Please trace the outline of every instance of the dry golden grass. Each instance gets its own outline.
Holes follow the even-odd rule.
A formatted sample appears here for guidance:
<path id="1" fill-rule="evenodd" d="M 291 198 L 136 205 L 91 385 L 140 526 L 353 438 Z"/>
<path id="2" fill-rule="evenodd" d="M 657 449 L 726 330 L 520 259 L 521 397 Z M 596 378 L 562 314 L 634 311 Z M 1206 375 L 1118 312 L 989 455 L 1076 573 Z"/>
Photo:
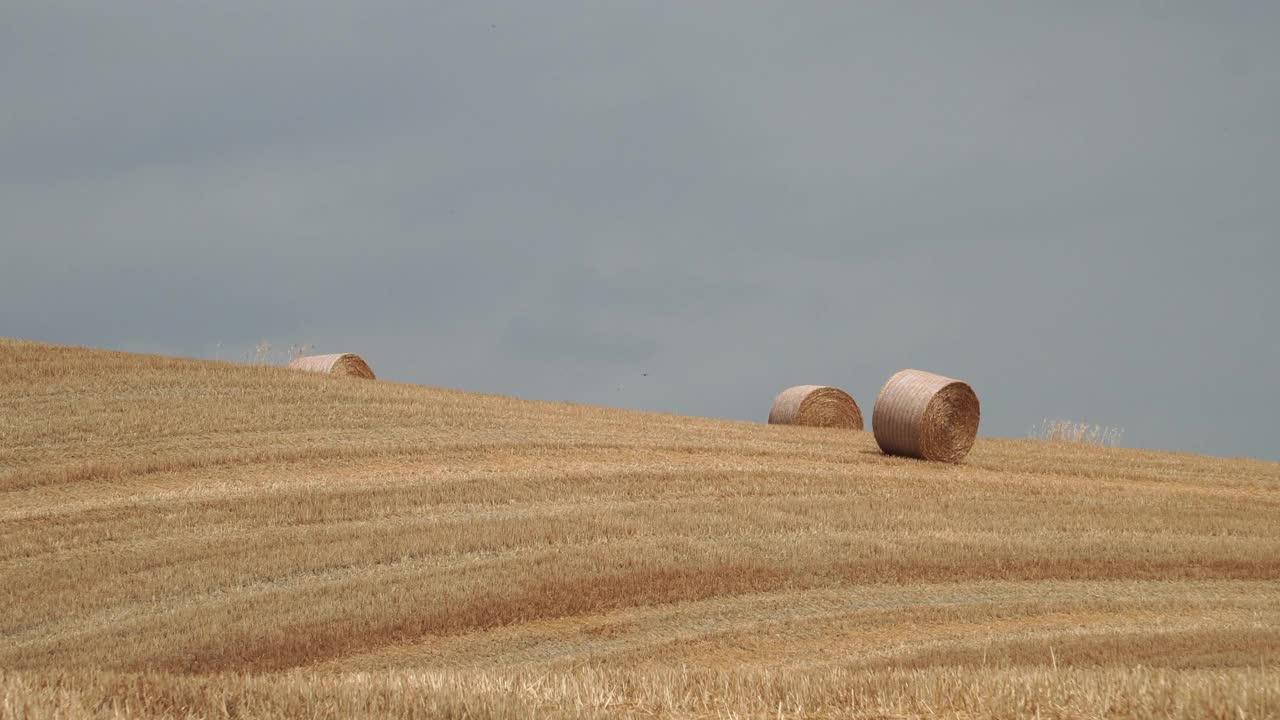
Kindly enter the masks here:
<path id="1" fill-rule="evenodd" d="M 883 456 L 868 433 L 749 424 L 548 403 L 252 367 L 0 341 L 0 717 L 85 717 L 657 716 L 1280 717 L 1280 464 L 1030 441 L 979 439 L 964 465 L 954 466 Z"/>

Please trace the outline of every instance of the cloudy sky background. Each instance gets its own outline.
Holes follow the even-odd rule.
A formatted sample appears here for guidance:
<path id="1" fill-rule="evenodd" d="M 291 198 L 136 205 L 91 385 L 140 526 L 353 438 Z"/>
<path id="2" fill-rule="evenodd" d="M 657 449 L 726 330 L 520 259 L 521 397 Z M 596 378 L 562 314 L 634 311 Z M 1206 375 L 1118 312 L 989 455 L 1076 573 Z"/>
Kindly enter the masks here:
<path id="1" fill-rule="evenodd" d="M 1280 5 L 1273 3 L 1007 3 L 593 3 L 61 2 L 16 0 L 0 4 L 0 336 L 221 359 L 241 359 L 260 341 L 362 353 L 385 379 L 549 399 L 762 421 L 774 393 L 792 383 L 829 383 L 852 391 L 868 416 L 880 383 L 902 366 L 933 370 L 971 381 L 983 401 L 983 435 L 1022 436 L 1043 418 L 1063 417 L 1125 428 L 1124 445 L 1279 459 L 1280 281 Z"/>

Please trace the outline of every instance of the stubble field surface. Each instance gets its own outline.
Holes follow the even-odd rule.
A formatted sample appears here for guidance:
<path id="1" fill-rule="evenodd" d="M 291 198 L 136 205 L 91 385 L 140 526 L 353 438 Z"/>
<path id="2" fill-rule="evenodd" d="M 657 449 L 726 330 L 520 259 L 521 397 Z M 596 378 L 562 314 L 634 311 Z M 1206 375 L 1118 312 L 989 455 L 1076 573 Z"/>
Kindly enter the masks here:
<path id="1" fill-rule="evenodd" d="M 981 439 L 963 465 L 953 466 L 882 456 L 869 433 L 763 425 L 540 402 L 291 371 L 0 340 L 0 717 L 374 717 L 397 716 L 1274 717 L 1280 716 L 1280 464 L 1034 441 Z"/>

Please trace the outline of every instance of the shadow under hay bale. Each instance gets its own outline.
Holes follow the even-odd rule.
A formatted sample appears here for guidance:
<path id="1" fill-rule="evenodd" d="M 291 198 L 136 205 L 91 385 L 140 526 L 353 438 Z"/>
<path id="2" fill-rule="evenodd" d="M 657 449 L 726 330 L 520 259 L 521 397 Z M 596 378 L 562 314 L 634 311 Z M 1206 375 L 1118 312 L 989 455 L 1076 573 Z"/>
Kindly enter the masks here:
<path id="1" fill-rule="evenodd" d="M 876 441 L 884 453 L 928 460 L 956 463 L 963 459 L 973 446 L 980 420 L 980 408 L 977 396 L 969 385 L 958 380 L 923 371 L 908 369 L 894 374 L 881 389 L 873 409 L 873 429 Z"/>
<path id="2" fill-rule="evenodd" d="M 811 385 L 803 385 L 789 388 L 776 395 L 767 422 L 771 424 L 785 424 L 863 430 L 863 419 L 860 409 L 851 395 L 835 387 Z"/>
<path id="3" fill-rule="evenodd" d="M 376 379 L 375 375 L 367 363 L 358 355 L 351 353 L 320 355 L 298 357 L 289 363 L 288 368 L 304 371 L 369 379 Z"/>

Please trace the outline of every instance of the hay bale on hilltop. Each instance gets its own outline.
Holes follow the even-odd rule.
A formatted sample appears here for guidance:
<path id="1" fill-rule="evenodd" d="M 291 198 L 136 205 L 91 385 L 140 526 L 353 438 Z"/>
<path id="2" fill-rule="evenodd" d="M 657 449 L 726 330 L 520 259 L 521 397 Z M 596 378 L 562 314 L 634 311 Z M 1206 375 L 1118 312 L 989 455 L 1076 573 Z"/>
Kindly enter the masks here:
<path id="1" fill-rule="evenodd" d="M 873 411 L 873 430 L 877 442 L 884 453 L 952 463 L 958 462 L 972 449 L 980 419 L 979 400 L 970 386 L 958 380 L 923 371 L 908 369 L 894 374 L 885 384 L 877 397 Z"/>
<path id="2" fill-rule="evenodd" d="M 288 367 L 292 369 L 329 374 L 348 376 L 367 379 L 376 379 L 375 375 L 367 363 L 358 355 L 351 353 L 307 356 L 298 357 L 289 363 Z"/>
<path id="3" fill-rule="evenodd" d="M 852 396 L 840 389 L 828 386 L 803 385 L 787 388 L 775 397 L 768 419 L 769 424 L 786 424 L 863 430 L 863 419 L 860 409 Z"/>

